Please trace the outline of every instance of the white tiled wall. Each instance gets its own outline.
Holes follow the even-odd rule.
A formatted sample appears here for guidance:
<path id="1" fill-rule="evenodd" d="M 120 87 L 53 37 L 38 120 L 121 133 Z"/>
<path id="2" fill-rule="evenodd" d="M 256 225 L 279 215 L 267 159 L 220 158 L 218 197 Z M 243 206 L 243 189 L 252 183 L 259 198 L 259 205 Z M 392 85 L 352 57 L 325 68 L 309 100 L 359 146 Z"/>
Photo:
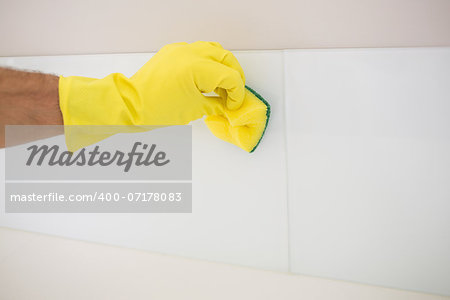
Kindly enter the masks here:
<path id="1" fill-rule="evenodd" d="M 184 215 L 132 214 L 1 214 L 0 225 L 93 241 L 267 269 L 292 272 L 450 295 L 450 136 L 450 48 L 418 48 L 408 49 L 311 50 L 236 52 L 246 74 L 247 84 L 259 91 L 272 105 L 272 120 L 259 149 L 250 155 L 213 137 L 201 121 L 193 123 L 193 213 Z M 73 74 L 100 77 L 114 71 L 132 75 L 152 54 L 123 54 L 26 58 L 0 58 L 0 65 L 30 68 L 67 75 Z"/>
<path id="2" fill-rule="evenodd" d="M 284 146 L 283 89 L 283 75 L 282 52 L 237 53 L 238 59 L 246 70 L 249 84 L 269 99 L 273 109 L 272 119 L 258 150 L 249 154 L 216 138 L 201 121 L 193 122 L 193 214 L 3 214 L 0 218 L 0 225 L 92 241 L 179 255 L 280 271 L 288 271 L 288 252 L 285 150 Z M 66 75 L 80 74 L 84 76 L 101 77 L 113 72 L 121 72 L 130 76 L 150 58 L 151 54 L 127 54 L 121 55 L 73 56 L 1 59 L 0 64 Z"/>
<path id="3" fill-rule="evenodd" d="M 450 295 L 450 49 L 393 49 L 289 51 L 285 53 L 286 71 L 286 90 L 289 173 L 290 246 L 292 271 L 300 273 Z"/>

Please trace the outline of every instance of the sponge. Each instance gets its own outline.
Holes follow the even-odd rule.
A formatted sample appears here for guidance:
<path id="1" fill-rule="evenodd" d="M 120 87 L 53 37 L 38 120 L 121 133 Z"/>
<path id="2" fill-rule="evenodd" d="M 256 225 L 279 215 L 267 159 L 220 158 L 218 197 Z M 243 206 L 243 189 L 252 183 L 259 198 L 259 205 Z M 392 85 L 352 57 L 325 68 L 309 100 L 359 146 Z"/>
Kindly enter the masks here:
<path id="1" fill-rule="evenodd" d="M 251 88 L 246 85 L 245 97 L 241 107 L 236 110 L 230 110 L 225 108 L 222 114 L 218 115 L 210 115 L 204 120 L 208 127 L 214 135 L 221 139 L 236 145 L 250 153 L 254 152 L 261 140 L 267 127 L 270 116 L 270 105 L 263 97 Z"/>

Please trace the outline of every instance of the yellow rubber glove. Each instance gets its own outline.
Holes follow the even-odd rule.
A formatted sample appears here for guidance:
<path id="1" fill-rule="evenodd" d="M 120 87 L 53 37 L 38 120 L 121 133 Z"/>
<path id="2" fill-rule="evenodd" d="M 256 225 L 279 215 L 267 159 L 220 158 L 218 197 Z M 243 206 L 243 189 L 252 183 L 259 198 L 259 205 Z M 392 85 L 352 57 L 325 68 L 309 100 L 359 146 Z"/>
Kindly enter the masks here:
<path id="1" fill-rule="evenodd" d="M 119 73 L 114 73 L 102 79 L 73 76 L 60 78 L 59 85 L 60 105 L 65 125 L 152 125 L 156 126 L 183 125 L 207 115 L 205 122 L 215 135 L 248 151 L 252 151 L 263 134 L 266 122 L 267 106 L 256 98 L 245 86 L 244 73 L 237 60 L 231 52 L 223 49 L 217 42 L 196 42 L 191 44 L 177 43 L 165 46 L 156 54 L 135 74 L 130 79 Z M 66 139 L 71 152 L 94 142 L 96 138 L 89 137 L 85 142 L 78 136 L 75 143 L 66 132 Z M 201 93 L 208 93 L 214 91 L 221 97 L 206 97 Z"/>

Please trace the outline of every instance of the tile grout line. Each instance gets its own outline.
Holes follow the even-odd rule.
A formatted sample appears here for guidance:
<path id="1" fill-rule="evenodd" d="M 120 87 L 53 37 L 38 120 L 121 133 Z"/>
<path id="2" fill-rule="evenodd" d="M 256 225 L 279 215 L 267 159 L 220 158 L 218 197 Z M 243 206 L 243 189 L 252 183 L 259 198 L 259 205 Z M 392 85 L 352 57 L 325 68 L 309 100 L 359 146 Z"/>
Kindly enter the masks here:
<path id="1" fill-rule="evenodd" d="M 288 273 L 292 273 L 291 258 L 291 242 L 290 219 L 290 205 L 289 188 L 288 155 L 289 151 L 288 151 L 287 116 L 286 78 L 286 69 L 285 56 L 286 50 L 282 50 L 282 81 L 283 87 L 282 91 L 283 107 L 283 118 L 284 116 L 283 125 L 283 130 L 285 154 L 284 165 L 285 163 L 285 181 L 286 209 L 287 236 L 287 251 Z"/>

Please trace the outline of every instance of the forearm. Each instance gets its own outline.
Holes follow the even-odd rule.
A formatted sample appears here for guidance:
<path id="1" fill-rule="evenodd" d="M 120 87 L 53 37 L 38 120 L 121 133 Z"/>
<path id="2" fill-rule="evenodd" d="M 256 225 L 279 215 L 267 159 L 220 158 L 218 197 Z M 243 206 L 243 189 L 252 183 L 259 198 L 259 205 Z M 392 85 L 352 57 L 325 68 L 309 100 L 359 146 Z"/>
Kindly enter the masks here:
<path id="1" fill-rule="evenodd" d="M 59 105 L 58 88 L 59 77 L 53 75 L 31 72 L 19 71 L 0 67 L 0 147 L 4 147 L 5 143 L 4 136 L 4 125 L 63 125 L 63 120 Z"/>

